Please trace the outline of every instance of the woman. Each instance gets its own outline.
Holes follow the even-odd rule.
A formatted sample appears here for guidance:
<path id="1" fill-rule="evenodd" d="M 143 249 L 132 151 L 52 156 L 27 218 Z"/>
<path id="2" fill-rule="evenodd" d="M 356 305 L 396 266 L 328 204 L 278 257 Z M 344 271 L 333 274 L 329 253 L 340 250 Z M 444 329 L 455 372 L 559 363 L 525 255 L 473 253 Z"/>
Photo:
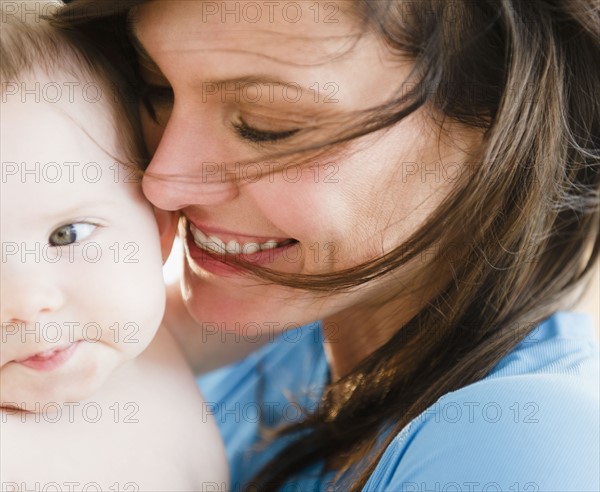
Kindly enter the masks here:
<path id="1" fill-rule="evenodd" d="M 181 213 L 186 256 L 181 293 L 173 295 L 168 322 L 198 370 L 240 354 L 220 352 L 206 364 L 206 337 L 212 333 L 226 348 L 272 341 L 240 362 L 203 377 L 201 385 L 222 428 L 232 468 L 234 488 L 312 490 L 330 486 L 340 490 L 598 490 L 598 348 L 589 318 L 567 312 L 591 276 L 598 257 L 600 105 L 600 78 L 594 67 L 600 56 L 600 21 L 593 0 L 545 1 L 468 1 L 208 2 L 127 0 L 113 3 L 76 0 L 58 14 L 59 22 L 87 33 L 128 73 L 140 98 L 142 126 L 151 158 L 144 180 L 144 193 L 159 208 Z"/>

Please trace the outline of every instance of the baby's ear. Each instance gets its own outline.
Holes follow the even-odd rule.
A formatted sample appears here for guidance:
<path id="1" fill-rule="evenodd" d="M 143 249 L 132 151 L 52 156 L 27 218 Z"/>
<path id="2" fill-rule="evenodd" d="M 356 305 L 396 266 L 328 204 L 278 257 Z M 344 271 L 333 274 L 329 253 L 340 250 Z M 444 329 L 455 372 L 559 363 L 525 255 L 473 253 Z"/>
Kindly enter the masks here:
<path id="1" fill-rule="evenodd" d="M 177 231 L 177 228 L 180 216 L 180 211 L 174 211 L 176 212 L 162 210 L 155 207 L 153 207 L 155 217 L 158 224 L 160 238 L 162 257 L 163 264 L 166 261 L 170 254 Z"/>

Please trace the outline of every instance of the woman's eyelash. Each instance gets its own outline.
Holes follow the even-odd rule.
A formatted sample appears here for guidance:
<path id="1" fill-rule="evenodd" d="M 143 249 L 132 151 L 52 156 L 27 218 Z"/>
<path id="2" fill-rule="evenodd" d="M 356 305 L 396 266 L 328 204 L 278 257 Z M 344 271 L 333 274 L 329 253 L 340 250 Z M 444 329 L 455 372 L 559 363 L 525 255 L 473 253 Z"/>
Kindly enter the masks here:
<path id="1" fill-rule="evenodd" d="M 174 93 L 172 87 L 144 83 L 141 92 L 141 97 L 152 117 L 156 120 L 156 107 L 165 104 L 173 104 L 174 98 Z M 299 129 L 288 130 L 280 132 L 259 130 L 250 126 L 242 120 L 238 123 L 233 125 L 240 137 L 254 143 L 266 143 L 279 141 L 288 138 L 297 133 Z"/>
<path id="2" fill-rule="evenodd" d="M 143 98 L 146 98 L 151 101 L 164 102 L 172 102 L 174 99 L 174 94 L 173 90 L 170 86 L 152 85 L 154 84 L 143 83 L 141 94 Z"/>
<path id="3" fill-rule="evenodd" d="M 158 107 L 165 106 L 172 106 L 174 101 L 174 94 L 173 89 L 169 86 L 163 86 L 150 84 L 143 82 L 141 87 L 140 96 L 140 100 L 144 105 L 148 113 L 154 122 L 158 124 L 158 120 L 156 112 Z"/>
<path id="4" fill-rule="evenodd" d="M 288 138 L 297 133 L 300 129 L 296 129 L 279 132 L 259 130 L 255 128 L 251 127 L 242 120 L 242 121 L 233 125 L 240 137 L 249 141 L 256 143 L 274 142 Z"/>
<path id="5" fill-rule="evenodd" d="M 154 122 L 158 123 L 156 112 L 159 108 L 164 107 L 172 106 L 175 99 L 175 94 L 170 86 L 154 85 L 143 82 L 140 93 L 140 98 Z"/>

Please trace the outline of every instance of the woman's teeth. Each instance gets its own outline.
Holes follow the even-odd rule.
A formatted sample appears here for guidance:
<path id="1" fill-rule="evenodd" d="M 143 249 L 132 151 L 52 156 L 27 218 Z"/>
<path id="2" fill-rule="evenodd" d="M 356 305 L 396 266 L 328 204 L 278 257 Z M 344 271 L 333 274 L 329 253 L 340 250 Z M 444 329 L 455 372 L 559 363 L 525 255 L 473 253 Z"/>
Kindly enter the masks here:
<path id="1" fill-rule="evenodd" d="M 190 225 L 190 230 L 193 236 L 195 244 L 200 248 L 210 252 L 223 255 L 228 254 L 244 254 L 248 255 L 262 251 L 272 249 L 287 244 L 293 240 L 286 240 L 279 244 L 276 240 L 270 240 L 263 243 L 250 242 L 241 244 L 235 240 L 231 240 L 226 243 L 221 239 L 214 235 L 208 236 L 191 224 Z"/>

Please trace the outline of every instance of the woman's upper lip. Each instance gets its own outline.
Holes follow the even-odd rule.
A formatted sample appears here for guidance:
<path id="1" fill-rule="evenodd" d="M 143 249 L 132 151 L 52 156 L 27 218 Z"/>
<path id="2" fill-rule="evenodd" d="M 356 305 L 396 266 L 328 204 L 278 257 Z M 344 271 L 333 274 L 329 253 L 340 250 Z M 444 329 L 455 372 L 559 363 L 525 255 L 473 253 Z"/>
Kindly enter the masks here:
<path id="1" fill-rule="evenodd" d="M 273 235 L 269 236 L 260 236 L 237 232 L 230 231 L 220 227 L 210 226 L 193 220 L 186 216 L 186 219 L 198 229 L 208 235 L 215 235 L 225 241 L 235 240 L 242 243 L 241 239 L 245 242 L 250 242 L 263 243 L 270 240 L 274 240 L 280 242 L 293 238 Z"/>

